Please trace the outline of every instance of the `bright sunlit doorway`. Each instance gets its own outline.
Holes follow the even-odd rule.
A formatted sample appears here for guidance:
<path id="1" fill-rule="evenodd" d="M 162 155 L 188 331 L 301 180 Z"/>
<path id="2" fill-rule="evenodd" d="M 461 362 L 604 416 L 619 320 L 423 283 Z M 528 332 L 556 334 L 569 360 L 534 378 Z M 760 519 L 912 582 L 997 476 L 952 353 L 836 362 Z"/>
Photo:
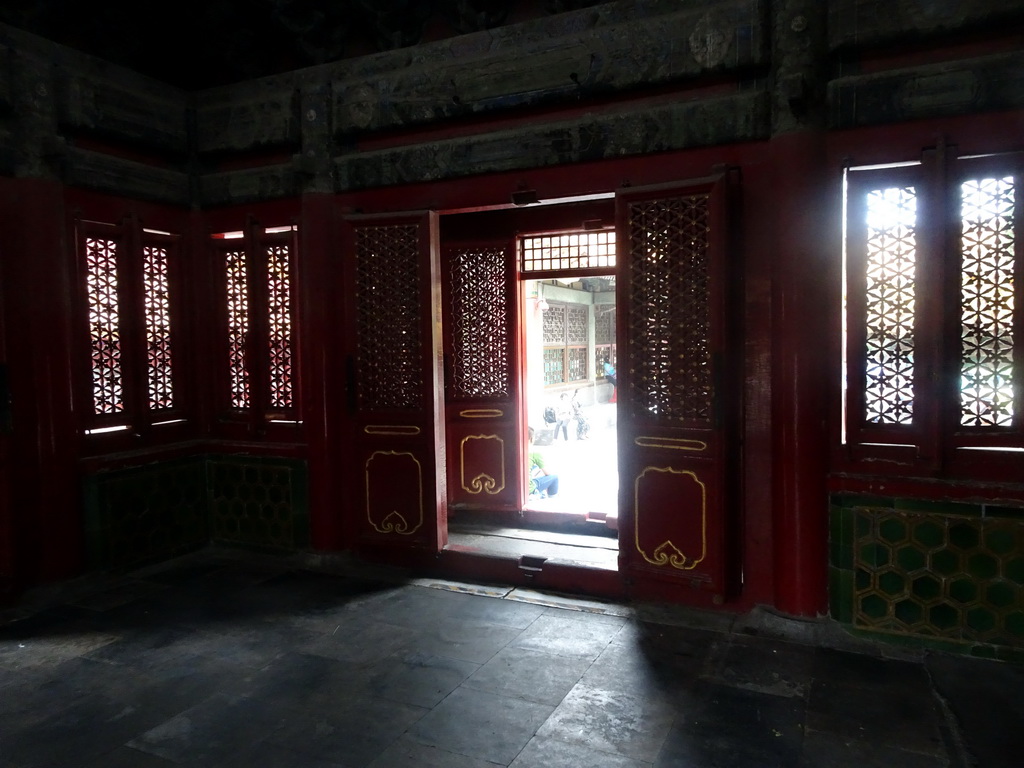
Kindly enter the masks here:
<path id="1" fill-rule="evenodd" d="M 618 472 L 617 468 L 615 367 L 616 362 L 615 243 L 613 231 L 529 235 L 519 238 L 520 290 L 524 362 L 523 385 L 527 430 L 523 452 L 528 490 L 523 512 L 524 522 L 537 525 L 564 525 L 614 539 L 617 529 Z"/>
<path id="2" fill-rule="evenodd" d="M 460 549 L 516 557 L 535 563 L 543 561 L 607 570 L 618 569 L 618 476 L 615 378 L 613 370 L 617 362 L 616 317 L 615 235 L 613 230 L 579 231 L 516 235 L 517 278 L 520 398 L 522 505 L 513 516 L 498 512 L 459 510 L 449 518 L 449 544 Z M 548 475 L 534 480 L 532 456 L 537 456 Z M 545 421 L 546 409 L 557 413 L 562 423 Z"/>

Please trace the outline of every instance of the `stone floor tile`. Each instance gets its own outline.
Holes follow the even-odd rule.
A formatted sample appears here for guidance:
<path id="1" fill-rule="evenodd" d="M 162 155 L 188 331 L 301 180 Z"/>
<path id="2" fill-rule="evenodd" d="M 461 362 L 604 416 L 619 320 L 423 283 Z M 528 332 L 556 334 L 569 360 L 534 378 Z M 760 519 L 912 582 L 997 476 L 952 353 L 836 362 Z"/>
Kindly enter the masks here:
<path id="1" fill-rule="evenodd" d="M 435 746 L 427 745 L 417 742 L 407 736 L 403 736 L 385 750 L 367 768 L 495 768 L 496 763 L 448 751 Z"/>
<path id="2" fill-rule="evenodd" d="M 621 628 L 624 620 L 618 617 L 590 616 L 584 614 L 574 615 L 570 612 L 556 609 L 556 613 L 547 613 L 539 617 L 510 644 L 516 647 L 574 658 L 594 660 L 601 654 Z"/>
<path id="3" fill-rule="evenodd" d="M 249 698 L 217 694 L 140 734 L 127 742 L 127 746 L 171 761 L 188 765 L 201 765 L 225 762 L 241 750 L 264 739 L 275 728 L 280 727 L 281 718 L 277 704 Z"/>
<path id="4" fill-rule="evenodd" d="M 434 707 L 480 668 L 479 664 L 417 651 L 393 655 L 372 665 L 366 685 L 367 693 L 374 696 L 426 708 Z"/>
<path id="5" fill-rule="evenodd" d="M 367 766 L 408 729 L 424 716 L 428 710 L 410 705 L 341 690 L 333 701 L 314 707 L 299 709 L 279 709 L 279 719 L 265 737 L 268 743 L 324 761 L 337 763 L 347 768 Z"/>
<path id="6" fill-rule="evenodd" d="M 103 628 L 102 619 L 92 612 L 62 607 L 44 611 L 0 628 L 0 669 L 23 669 L 35 667 L 47 667 L 91 652 L 103 646 L 118 640 L 120 636 Z"/>
<path id="7" fill-rule="evenodd" d="M 449 617 L 459 610 L 469 596 L 447 590 L 439 590 L 416 586 L 400 586 L 358 603 L 358 608 L 365 615 L 385 623 L 416 629 L 429 625 L 440 618 Z"/>
<path id="8" fill-rule="evenodd" d="M 97 692 L 79 697 L 68 705 L 53 710 L 50 716 L 37 721 L 31 727 L 14 729 L 11 725 L 5 726 L 0 742 L 3 758 L 15 764 L 76 766 L 84 764 L 118 748 L 162 719 L 163 715 L 142 710 L 133 705 L 113 700 Z"/>
<path id="9" fill-rule="evenodd" d="M 651 762 L 640 761 L 621 755 L 589 749 L 580 744 L 542 736 L 535 736 L 511 764 L 509 768 L 650 768 Z"/>
<path id="10" fill-rule="evenodd" d="M 649 628 L 642 634 L 636 634 L 630 628 L 631 640 L 627 643 L 617 635 L 617 640 L 608 646 L 594 662 L 583 677 L 583 682 L 593 687 L 628 692 L 637 695 L 657 695 L 670 700 L 706 671 L 709 657 L 719 638 L 715 633 L 678 627 L 662 627 L 658 629 Z"/>
<path id="11" fill-rule="evenodd" d="M 838 738 L 831 734 L 810 731 L 805 736 L 802 756 L 798 768 L 948 768 L 951 764 L 945 756 L 921 754 L 882 744 L 863 742 L 848 739 Z M 977 763 L 979 767 L 983 765 L 987 767 L 988 763 Z M 957 768 L 967 768 L 963 764 Z"/>
<path id="12" fill-rule="evenodd" d="M 425 653 L 482 664 L 487 662 L 499 651 L 521 636 L 522 631 L 517 628 L 475 619 L 454 616 L 436 618 L 424 626 L 414 646 Z"/>
<path id="13" fill-rule="evenodd" d="M 830 681 L 835 684 L 865 687 L 877 686 L 908 685 L 918 686 L 927 685 L 927 672 L 922 664 L 903 660 L 891 659 L 829 648 L 820 648 L 815 651 L 814 670 L 814 678 Z"/>
<path id="14" fill-rule="evenodd" d="M 922 754 L 940 755 L 946 752 L 942 729 L 945 723 L 932 692 L 927 685 L 913 686 L 898 683 L 891 685 L 869 687 L 837 684 L 829 680 L 817 679 L 812 687 L 807 705 L 806 727 L 808 733 L 827 734 L 836 739 L 870 743 L 877 746 L 892 747 Z"/>
<path id="15" fill-rule="evenodd" d="M 92 593 L 83 585 L 5 611 L 0 633 L 0 764 L 5 768 L 243 768 L 437 767 L 460 768 L 592 766 L 596 768 L 775 766 L 790 768 L 1016 768 L 1024 748 L 1023 668 L 943 653 L 885 656 L 888 646 L 862 641 L 866 654 L 800 644 L 785 636 L 748 633 L 751 622 L 716 622 L 682 609 L 590 611 L 551 606 L 545 599 L 511 600 L 512 590 L 443 589 L 386 578 L 377 569 L 369 577 L 307 571 L 288 557 L 276 561 L 235 552 L 222 558 L 211 552 L 123 576 L 97 578 Z"/>
<path id="16" fill-rule="evenodd" d="M 319 709 L 329 707 L 350 692 L 364 690 L 368 687 L 373 671 L 362 664 L 293 651 L 286 651 L 264 667 L 254 671 L 245 679 L 244 691 L 246 695 L 257 699 L 277 702 L 283 707 Z"/>
<path id="17" fill-rule="evenodd" d="M 177 768 L 178 764 L 162 758 L 142 752 L 126 746 L 123 746 L 101 755 L 90 761 L 75 764 L 81 768 Z M 66 766 L 55 766 L 55 768 L 66 768 Z"/>
<path id="18" fill-rule="evenodd" d="M 408 647 L 420 647 L 419 642 L 423 633 L 402 625 L 394 625 L 370 619 L 362 619 L 353 626 L 341 622 L 335 632 L 308 639 L 301 647 L 294 650 L 340 660 L 366 664 L 381 660 Z"/>
<path id="19" fill-rule="evenodd" d="M 593 687 L 580 682 L 566 697 L 540 729 L 538 735 L 580 745 L 585 748 L 600 752 L 609 752 L 641 761 L 652 762 L 658 754 L 675 718 L 675 711 L 671 705 L 657 699 Z"/>
<path id="20" fill-rule="evenodd" d="M 225 762 L 214 765 L 208 768 L 346 768 L 347 763 L 320 759 L 309 754 L 266 742 L 262 742 L 239 752 L 239 754 Z"/>
<path id="21" fill-rule="evenodd" d="M 952 719 L 951 730 L 955 729 L 956 752 L 962 753 L 963 761 L 990 768 L 1016 768 L 1024 763 L 1024 667 L 1007 663 L 959 657 L 946 654 L 931 654 L 926 664 L 936 691 Z"/>
<path id="22" fill-rule="evenodd" d="M 408 730 L 410 738 L 422 744 L 434 746 L 459 754 L 507 766 L 522 750 L 552 712 L 552 706 L 460 687 Z"/>
<path id="23" fill-rule="evenodd" d="M 466 680 L 463 686 L 504 696 L 510 696 L 553 706 L 558 705 L 592 664 L 589 660 L 564 657 L 522 648 L 507 647 L 501 650 Z"/>
<path id="24" fill-rule="evenodd" d="M 469 619 L 520 629 L 526 629 L 541 615 L 547 611 L 544 607 L 516 601 L 496 599 L 477 595 L 467 595 L 460 603 L 454 606 L 451 615 L 456 618 Z"/>
<path id="25" fill-rule="evenodd" d="M 703 681 L 688 688 L 686 694 L 690 704 L 681 706 L 680 714 L 674 723 L 655 762 L 655 766 L 695 766 L 716 768 L 756 766 L 760 768 L 794 768 L 799 761 L 803 739 L 804 702 L 799 698 L 775 695 Z"/>
<path id="26" fill-rule="evenodd" d="M 782 696 L 805 697 L 813 678 L 816 648 L 781 641 L 743 636 L 733 636 L 730 642 L 717 646 L 708 666 L 707 677 L 717 682 L 758 692 Z"/>

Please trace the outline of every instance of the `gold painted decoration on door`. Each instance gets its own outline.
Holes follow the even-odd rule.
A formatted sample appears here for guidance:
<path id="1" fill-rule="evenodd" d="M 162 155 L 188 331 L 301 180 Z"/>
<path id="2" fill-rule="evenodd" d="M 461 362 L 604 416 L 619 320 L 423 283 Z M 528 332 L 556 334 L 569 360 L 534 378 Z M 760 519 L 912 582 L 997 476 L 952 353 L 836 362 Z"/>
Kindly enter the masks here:
<path id="1" fill-rule="evenodd" d="M 505 472 L 504 441 L 498 435 L 470 435 L 463 439 L 460 446 L 461 470 L 461 481 L 463 490 L 473 494 L 485 493 L 491 495 L 499 494 L 505 487 Z"/>
<path id="2" fill-rule="evenodd" d="M 415 533 L 422 526 L 424 515 L 422 501 L 422 469 L 420 463 L 412 453 L 396 451 L 376 451 L 366 460 L 366 510 L 368 522 L 377 533 L 408 535 Z M 408 492 L 413 488 L 417 489 L 414 494 Z"/>
<path id="3" fill-rule="evenodd" d="M 634 484 L 634 524 L 635 546 L 645 561 L 655 566 L 691 571 L 707 556 L 707 488 L 694 471 L 662 467 L 646 467 L 636 478 Z"/>

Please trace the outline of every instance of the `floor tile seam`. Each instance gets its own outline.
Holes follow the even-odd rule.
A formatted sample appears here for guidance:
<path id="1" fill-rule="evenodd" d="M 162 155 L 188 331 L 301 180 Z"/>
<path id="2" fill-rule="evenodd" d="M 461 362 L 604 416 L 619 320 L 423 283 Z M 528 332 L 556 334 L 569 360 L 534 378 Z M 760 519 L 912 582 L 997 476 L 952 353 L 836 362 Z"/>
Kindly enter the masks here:
<path id="1" fill-rule="evenodd" d="M 934 677 L 932 668 L 926 663 L 921 663 L 928 681 L 931 694 L 935 702 L 942 720 L 939 730 L 950 762 L 950 768 L 973 768 L 976 764 L 968 749 L 958 720 L 949 701 L 941 692 L 938 684 Z"/>
<path id="2" fill-rule="evenodd" d="M 412 723 L 391 743 L 396 744 L 402 737 L 407 737 L 417 745 L 430 748 L 437 749 L 445 753 L 457 755 L 475 761 L 488 764 L 498 768 L 502 764 L 495 763 L 475 755 L 468 754 L 447 746 L 443 747 L 418 739 L 415 734 L 409 732 L 415 723 Z M 373 759 L 377 760 L 386 748 Z"/>
<path id="3" fill-rule="evenodd" d="M 840 739 L 847 747 L 853 746 L 858 747 L 866 753 L 877 753 L 883 750 L 887 753 L 898 753 L 905 756 L 911 755 L 925 758 L 941 760 L 945 759 L 944 768 L 979 768 L 976 762 L 969 761 L 961 764 L 951 759 L 946 744 L 942 744 L 943 749 L 929 752 L 917 750 L 906 746 L 904 742 L 895 741 L 889 742 L 874 740 L 867 740 L 857 735 L 835 730 L 827 730 L 811 726 L 804 722 L 801 753 L 809 738 L 817 737 L 832 740 Z"/>

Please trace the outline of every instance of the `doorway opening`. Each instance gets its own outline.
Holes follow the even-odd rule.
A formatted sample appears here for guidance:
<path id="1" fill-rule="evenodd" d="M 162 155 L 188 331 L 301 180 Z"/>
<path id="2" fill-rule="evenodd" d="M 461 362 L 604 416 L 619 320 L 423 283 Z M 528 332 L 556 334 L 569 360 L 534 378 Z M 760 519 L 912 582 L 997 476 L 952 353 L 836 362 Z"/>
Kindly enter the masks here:
<path id="1" fill-rule="evenodd" d="M 527 426 L 526 473 L 531 480 L 523 516 L 541 521 L 558 519 L 597 522 L 617 531 L 616 391 L 614 374 L 606 373 L 605 361 L 613 372 L 616 359 L 614 337 L 615 322 L 614 275 L 579 278 L 569 275 L 546 280 L 524 280 L 524 385 Z M 554 474 L 558 482 L 548 480 Z"/>
<path id="2" fill-rule="evenodd" d="M 449 522 L 450 541 L 494 552 L 569 562 L 583 566 L 615 570 L 618 563 L 618 468 L 614 366 L 616 362 L 615 231 L 577 231 L 516 236 L 519 365 L 521 422 L 520 450 L 524 500 L 514 517 L 498 515 L 489 520 L 484 516 Z"/>

